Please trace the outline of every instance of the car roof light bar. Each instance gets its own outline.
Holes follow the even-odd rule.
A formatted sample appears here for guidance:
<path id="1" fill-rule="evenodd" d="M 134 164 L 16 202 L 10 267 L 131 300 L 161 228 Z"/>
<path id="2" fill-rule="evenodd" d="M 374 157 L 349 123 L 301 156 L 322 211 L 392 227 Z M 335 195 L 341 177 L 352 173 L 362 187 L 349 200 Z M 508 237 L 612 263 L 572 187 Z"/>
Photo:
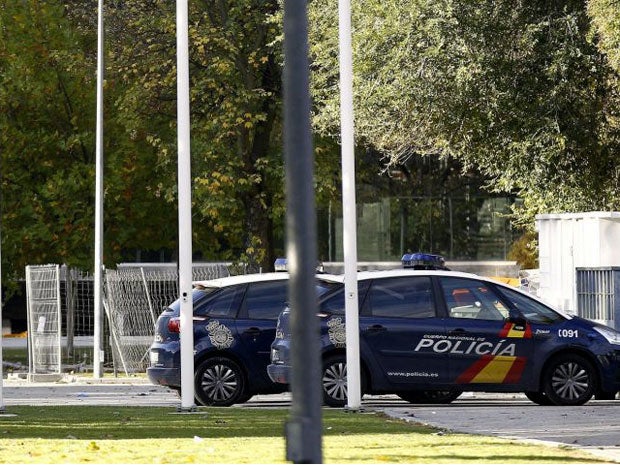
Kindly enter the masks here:
<path id="1" fill-rule="evenodd" d="M 287 263 L 287 259 L 283 257 L 280 257 L 275 260 L 274 265 L 274 270 L 277 272 L 284 272 L 289 271 L 288 268 Z M 323 263 L 319 261 L 316 268 L 317 273 L 324 273 L 324 267 Z"/>
<path id="2" fill-rule="evenodd" d="M 274 268 L 276 272 L 284 272 L 288 271 L 287 266 L 287 259 L 282 257 L 280 257 L 275 260 L 274 264 Z"/>
<path id="3" fill-rule="evenodd" d="M 401 260 L 403 268 L 430 270 L 448 270 L 445 264 L 445 260 L 443 256 L 434 254 L 417 252 L 419 253 L 404 254 Z"/>

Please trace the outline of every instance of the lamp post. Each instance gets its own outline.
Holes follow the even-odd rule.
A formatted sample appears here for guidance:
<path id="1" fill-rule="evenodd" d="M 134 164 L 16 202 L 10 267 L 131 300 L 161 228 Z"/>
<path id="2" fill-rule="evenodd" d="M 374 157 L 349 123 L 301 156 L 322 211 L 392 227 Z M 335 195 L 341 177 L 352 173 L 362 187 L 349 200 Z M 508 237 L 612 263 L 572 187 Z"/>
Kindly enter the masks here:
<path id="1" fill-rule="evenodd" d="M 102 267 L 103 245 L 103 101 L 104 45 L 103 0 L 98 1 L 98 36 L 97 59 L 96 134 L 96 168 L 95 191 L 95 230 L 94 283 L 94 327 L 93 350 L 93 378 L 102 378 L 103 354 L 102 346 L 103 326 L 102 297 Z"/>
<path id="2" fill-rule="evenodd" d="M 191 174 L 189 66 L 188 11 L 188 0 L 177 0 L 176 5 L 177 65 L 177 110 L 178 144 L 178 214 L 179 236 L 179 270 L 180 314 L 181 388 L 181 410 L 191 410 L 195 409 L 194 398 L 194 364 L 192 280 L 192 239 L 191 216 Z"/>
<path id="3" fill-rule="evenodd" d="M 316 213 L 313 178 L 314 166 L 310 116 L 307 1 L 303 0 L 284 0 L 284 54 L 285 60 L 283 81 L 284 95 L 284 147 L 287 213 L 286 217 L 287 259 L 290 264 L 289 295 L 291 310 L 291 364 L 292 368 L 291 381 L 292 402 L 290 419 L 286 425 L 286 458 L 295 463 L 322 463 L 321 407 L 322 401 L 319 334 L 319 322 L 316 316 L 318 305 L 314 283 L 317 257 L 316 242 Z"/>
<path id="4" fill-rule="evenodd" d="M 345 298 L 345 323 L 346 345 L 347 375 L 347 409 L 352 410 L 359 410 L 361 406 L 361 378 L 359 347 L 359 325 L 358 302 L 357 269 L 357 245 L 355 179 L 353 98 L 353 86 L 350 0 L 339 0 L 339 47 L 341 134 L 343 225 L 343 243 Z"/>

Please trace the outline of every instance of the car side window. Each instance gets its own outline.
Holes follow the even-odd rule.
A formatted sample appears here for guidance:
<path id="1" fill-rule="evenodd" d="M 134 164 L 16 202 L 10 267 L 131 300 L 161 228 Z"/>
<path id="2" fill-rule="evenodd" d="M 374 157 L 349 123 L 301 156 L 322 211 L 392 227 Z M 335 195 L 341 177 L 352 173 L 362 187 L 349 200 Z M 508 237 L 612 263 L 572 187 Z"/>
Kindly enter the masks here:
<path id="1" fill-rule="evenodd" d="M 475 319 L 497 321 L 503 321 L 509 317 L 509 309 L 502 301 L 500 297 L 487 283 L 472 279 L 444 277 L 441 281 L 444 297 L 447 305 L 448 313 L 451 318 L 458 318 Z"/>
<path id="2" fill-rule="evenodd" d="M 404 278 L 375 279 L 371 286 L 368 297 L 370 312 L 373 316 L 404 318 L 431 318 L 436 316 L 433 302 L 431 281 L 429 277 L 408 277 Z"/>
<path id="3" fill-rule="evenodd" d="M 194 314 L 198 316 L 205 316 L 223 318 L 235 318 L 238 310 L 240 299 L 244 286 L 233 286 L 220 289 L 212 298 L 201 304 L 194 310 Z"/>
<path id="4" fill-rule="evenodd" d="M 344 286 L 340 286 L 336 292 L 323 300 L 320 305 L 320 311 L 329 314 L 345 315 Z M 365 295 L 369 285 L 369 280 L 364 280 L 362 281 L 358 281 L 358 304 L 361 309 Z"/>
<path id="5" fill-rule="evenodd" d="M 288 281 L 283 280 L 279 281 L 254 283 L 249 284 L 245 298 L 245 303 L 248 319 L 259 319 L 276 320 L 286 305 L 288 288 Z"/>

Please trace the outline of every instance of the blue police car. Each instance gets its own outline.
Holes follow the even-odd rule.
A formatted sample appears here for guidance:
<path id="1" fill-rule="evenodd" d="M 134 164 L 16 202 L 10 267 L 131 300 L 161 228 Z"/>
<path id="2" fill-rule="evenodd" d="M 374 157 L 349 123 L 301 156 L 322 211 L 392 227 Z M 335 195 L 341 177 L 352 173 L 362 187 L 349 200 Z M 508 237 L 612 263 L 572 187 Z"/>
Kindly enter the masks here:
<path id="1" fill-rule="evenodd" d="M 395 394 L 412 403 L 451 402 L 464 391 L 509 392 L 524 392 L 531 401 L 543 405 L 582 405 L 592 398 L 613 398 L 620 389 L 620 333 L 609 327 L 556 311 L 532 295 L 489 278 L 447 270 L 444 266 L 433 266 L 433 258 L 428 256 L 421 260 L 416 256 L 408 269 L 358 272 L 358 285 L 361 376 L 362 392 L 368 394 Z M 323 398 L 326 405 L 341 406 L 347 404 L 344 289 L 338 286 L 319 297 L 319 314 L 321 329 Z M 267 373 L 273 381 L 284 384 L 290 382 L 290 309 L 286 308 L 279 318 Z"/>
<path id="2" fill-rule="evenodd" d="M 193 283 L 193 309 L 195 388 L 196 402 L 203 405 L 224 406 L 245 402 L 254 395 L 284 392 L 287 386 L 271 382 L 265 369 L 269 362 L 270 346 L 274 339 L 277 318 L 286 304 L 289 275 L 285 271 L 235 276 Z M 151 383 L 167 386 L 180 392 L 180 303 L 178 299 L 167 307 L 158 318 L 155 328 L 155 338 L 150 348 L 150 365 L 146 370 Z M 321 275 L 316 284 L 318 296 L 339 283 L 330 281 L 330 275 Z"/>

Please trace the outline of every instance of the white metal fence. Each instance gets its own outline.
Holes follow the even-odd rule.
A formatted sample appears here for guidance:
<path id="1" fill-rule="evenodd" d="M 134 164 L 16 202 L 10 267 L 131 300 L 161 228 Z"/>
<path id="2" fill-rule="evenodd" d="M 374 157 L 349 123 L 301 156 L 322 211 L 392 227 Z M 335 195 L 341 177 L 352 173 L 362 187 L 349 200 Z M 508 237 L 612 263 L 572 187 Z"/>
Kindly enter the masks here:
<path id="1" fill-rule="evenodd" d="M 27 302 L 29 373 L 35 374 L 44 373 L 60 373 L 62 360 L 61 353 L 61 323 L 59 275 L 59 265 L 44 265 L 40 266 L 26 266 Z"/>
<path id="2" fill-rule="evenodd" d="M 110 344 L 115 368 L 127 373 L 144 372 L 148 365 L 148 349 L 153 341 L 155 321 L 164 307 L 178 298 L 178 269 L 173 266 L 152 266 L 148 267 L 127 267 L 105 271 L 105 298 L 104 305 L 110 329 Z M 193 281 L 206 280 L 228 275 L 228 268 L 222 264 L 209 264 L 193 266 Z"/>
<path id="3" fill-rule="evenodd" d="M 91 274 L 57 265 L 42 265 L 26 267 L 29 373 L 60 373 L 64 368 L 81 370 L 92 367 L 92 360 L 94 325 L 94 281 Z M 122 265 L 115 270 L 106 270 L 103 274 L 103 304 L 106 313 L 104 359 L 108 368 L 128 374 L 145 371 L 148 363 L 148 349 L 154 338 L 154 323 L 163 308 L 178 298 L 178 270 L 175 264 Z M 230 275 L 227 263 L 197 264 L 193 266 L 193 281 L 206 280 Z"/>

